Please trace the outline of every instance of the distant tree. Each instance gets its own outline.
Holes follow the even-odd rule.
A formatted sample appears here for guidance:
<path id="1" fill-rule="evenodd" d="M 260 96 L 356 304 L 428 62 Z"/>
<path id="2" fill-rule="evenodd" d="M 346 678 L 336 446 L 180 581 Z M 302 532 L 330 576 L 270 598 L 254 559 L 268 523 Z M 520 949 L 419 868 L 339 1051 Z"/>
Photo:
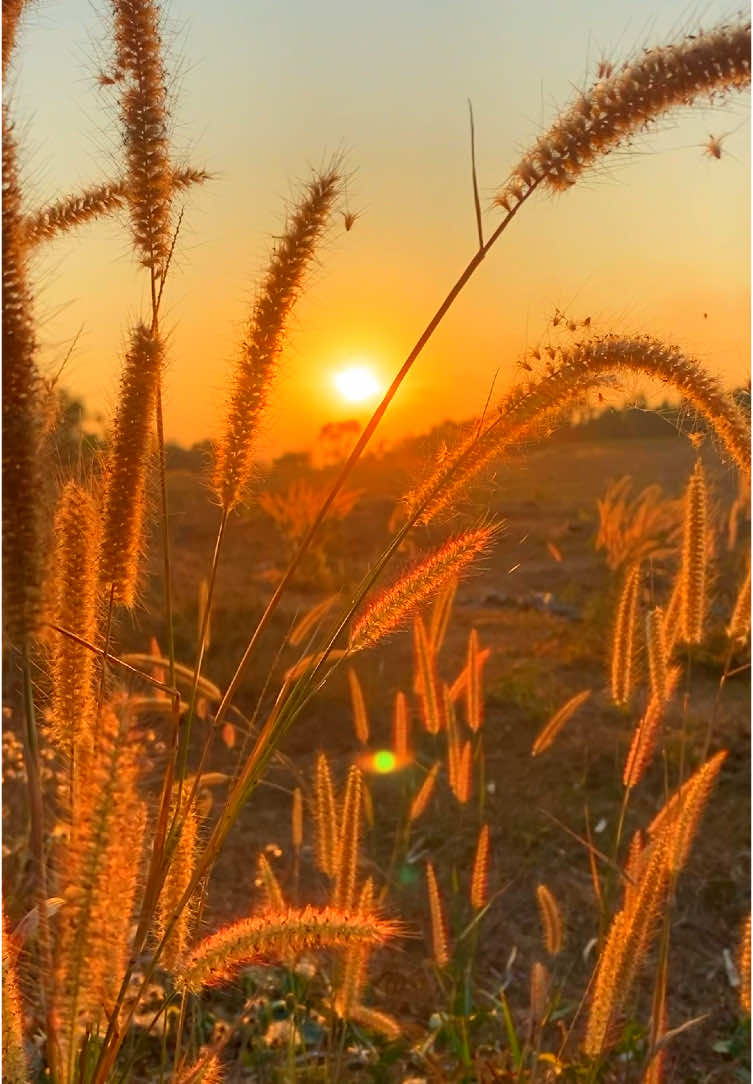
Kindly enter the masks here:
<path id="1" fill-rule="evenodd" d="M 342 462 L 350 451 L 361 428 L 360 422 L 356 419 L 349 419 L 338 422 L 331 422 L 324 425 L 319 432 L 317 440 L 320 450 L 320 457 L 323 465 L 330 465 Z"/>

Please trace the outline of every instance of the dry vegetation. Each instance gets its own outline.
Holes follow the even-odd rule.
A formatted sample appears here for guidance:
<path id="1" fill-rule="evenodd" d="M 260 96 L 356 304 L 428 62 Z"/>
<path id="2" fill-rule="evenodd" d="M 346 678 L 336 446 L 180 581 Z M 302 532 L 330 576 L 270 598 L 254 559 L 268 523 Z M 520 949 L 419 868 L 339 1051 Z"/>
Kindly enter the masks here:
<path id="1" fill-rule="evenodd" d="M 258 286 L 240 348 L 224 429 L 208 479 L 166 472 L 161 389 L 165 351 L 159 315 L 179 226 L 174 194 L 209 177 L 172 163 L 158 5 L 150 0 L 111 0 L 112 74 L 123 137 L 122 178 L 36 209 L 25 207 L 11 115 L 3 104 L 3 586 L 6 681 L 4 768 L 10 798 L 3 919 L 3 1076 L 12 1082 L 288 1080 L 721 1080 L 744 1071 L 750 978 L 745 826 L 713 815 L 714 789 L 728 792 L 727 815 L 746 789 L 747 698 L 733 677 L 744 669 L 750 629 L 750 571 L 741 534 L 750 469 L 750 423 L 735 401 L 679 347 L 606 333 L 556 312 L 557 343 L 525 360 L 531 374 L 441 453 L 387 521 L 376 513 L 365 448 L 403 378 L 468 278 L 537 188 L 565 191 L 605 155 L 672 109 L 749 86 L 750 25 L 736 22 L 650 51 L 598 75 L 514 168 L 495 200 L 504 217 L 476 252 L 415 346 L 345 462 L 283 488 L 254 491 L 255 433 L 274 386 L 288 319 L 342 191 L 340 162 L 314 174 L 292 211 Z M 108 444 L 93 473 L 78 466 L 50 493 L 54 436 L 47 387 L 37 366 L 31 266 L 37 247 L 102 215 L 125 210 L 149 305 L 131 333 Z M 640 490 L 626 478 L 603 489 L 604 461 L 589 476 L 584 459 L 607 452 L 566 446 L 580 477 L 567 503 L 544 447 L 523 464 L 508 454 L 549 437 L 557 421 L 628 373 L 656 378 L 689 406 L 690 438 L 633 451 Z M 464 577 L 482 557 L 501 583 L 500 523 L 471 502 L 477 485 L 490 507 L 488 467 L 507 471 L 505 514 L 532 532 L 542 556 L 526 597 L 485 594 L 485 579 Z M 693 957 L 693 937 L 716 941 L 715 920 L 738 941 L 724 959 L 734 998 L 715 1011 Z M 690 936 L 685 925 L 699 885 L 729 857 L 731 896 L 702 905 Z M 598 565 L 576 519 L 572 536 L 557 526 L 598 499 Z M 362 512 L 360 542 L 333 573 L 327 546 Z M 3 2 L 3 72 L 12 59 L 24 3 Z M 273 553 L 270 518 L 284 539 L 285 568 L 249 568 L 248 552 Z M 159 493 L 158 531 L 147 531 L 149 486 Z M 195 515 L 190 528 L 168 529 L 174 508 Z M 540 591 L 545 582 L 570 591 L 569 606 Z M 708 806 L 710 834 L 694 840 Z"/>

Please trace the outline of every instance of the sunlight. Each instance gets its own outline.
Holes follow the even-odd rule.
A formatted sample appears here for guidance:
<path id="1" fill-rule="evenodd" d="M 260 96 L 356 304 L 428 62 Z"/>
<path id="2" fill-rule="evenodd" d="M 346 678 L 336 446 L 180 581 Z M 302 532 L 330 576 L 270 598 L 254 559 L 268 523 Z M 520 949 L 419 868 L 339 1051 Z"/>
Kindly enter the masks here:
<path id="1" fill-rule="evenodd" d="M 333 379 L 336 388 L 341 397 L 349 402 L 362 402 L 376 396 L 381 390 L 381 386 L 374 373 L 373 369 L 366 364 L 354 364 L 335 373 Z"/>

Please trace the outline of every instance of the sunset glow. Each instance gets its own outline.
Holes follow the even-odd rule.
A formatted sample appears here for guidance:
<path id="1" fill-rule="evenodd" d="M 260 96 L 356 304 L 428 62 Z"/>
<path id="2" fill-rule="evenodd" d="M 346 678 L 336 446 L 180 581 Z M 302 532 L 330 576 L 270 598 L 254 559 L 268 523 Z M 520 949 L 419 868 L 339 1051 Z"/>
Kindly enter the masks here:
<path id="1" fill-rule="evenodd" d="M 355 364 L 334 374 L 333 381 L 338 392 L 342 398 L 349 402 L 362 402 L 374 398 L 381 390 L 380 384 L 371 368 L 364 364 Z"/>

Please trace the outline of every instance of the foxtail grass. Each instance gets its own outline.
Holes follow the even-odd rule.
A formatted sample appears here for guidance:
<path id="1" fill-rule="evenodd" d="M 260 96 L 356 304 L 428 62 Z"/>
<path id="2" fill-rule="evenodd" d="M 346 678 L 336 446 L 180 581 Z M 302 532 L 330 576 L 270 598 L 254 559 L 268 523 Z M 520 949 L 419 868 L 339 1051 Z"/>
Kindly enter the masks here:
<path id="1" fill-rule="evenodd" d="M 320 753 L 317 758 L 315 780 L 315 817 L 316 839 L 316 867 L 331 878 L 335 877 L 337 868 L 338 826 L 334 790 L 328 761 L 325 753 Z"/>
<path id="2" fill-rule="evenodd" d="M 396 933 L 395 924 L 371 915 L 351 914 L 331 907 L 319 910 L 307 907 L 302 909 L 288 909 L 279 913 L 271 911 L 241 920 L 206 938 L 195 947 L 184 961 L 178 979 L 180 987 L 193 992 L 231 981 L 240 968 L 260 959 L 299 954 L 304 951 L 331 948 L 348 948 L 365 945 L 378 946 Z"/>
<path id="3" fill-rule="evenodd" d="M 475 560 L 487 551 L 499 529 L 498 525 L 492 524 L 467 531 L 447 541 L 437 550 L 409 570 L 366 607 L 354 622 L 350 639 L 350 650 L 355 652 L 373 645 L 404 626 L 407 621 L 423 603 L 439 591 L 447 582 L 455 579 Z"/>
<path id="4" fill-rule="evenodd" d="M 509 212 L 536 185 L 557 192 L 571 188 L 580 177 L 605 156 L 672 109 L 690 104 L 700 97 L 712 97 L 750 85 L 750 23 L 744 21 L 734 25 L 728 24 L 666 46 L 645 50 L 632 62 L 598 80 L 590 89 L 579 94 L 575 101 L 537 141 L 511 172 L 510 178 L 495 198 L 495 203 Z"/>
<path id="5" fill-rule="evenodd" d="M 484 703 L 481 682 L 481 667 L 479 663 L 480 650 L 477 630 L 475 628 L 470 630 L 467 654 L 467 670 L 468 678 L 466 686 L 466 717 L 468 725 L 475 734 L 482 727 Z"/>
<path id="6" fill-rule="evenodd" d="M 429 634 L 432 646 L 435 653 L 439 652 L 444 641 L 458 587 L 458 581 L 452 578 L 439 593 L 436 598 L 432 611 L 429 630 Z"/>
<path id="7" fill-rule="evenodd" d="M 534 758 L 550 748 L 565 725 L 576 712 L 591 696 L 591 689 L 577 693 L 558 709 L 538 734 L 532 746 L 531 754 Z"/>
<path id="8" fill-rule="evenodd" d="M 743 1011 L 750 1016 L 751 1010 L 751 918 L 750 913 L 744 924 L 738 954 L 738 968 L 740 984 L 740 1005 Z"/>
<path id="9" fill-rule="evenodd" d="M 727 635 L 731 641 L 743 641 L 749 637 L 751 624 L 751 570 L 749 561 L 745 577 L 736 597 L 730 621 L 727 627 Z"/>
<path id="10" fill-rule="evenodd" d="M 474 479 L 504 453 L 521 442 L 541 435 L 543 423 L 557 417 L 564 409 L 599 387 L 607 376 L 640 373 L 656 379 L 678 392 L 705 417 L 726 453 L 746 479 L 750 477 L 750 430 L 746 420 L 735 403 L 697 361 L 684 355 L 677 347 L 669 346 L 647 336 L 631 338 L 605 334 L 560 351 L 552 372 L 512 389 L 498 405 L 496 418 L 486 422 L 481 418 L 457 446 L 443 453 L 430 476 L 406 497 L 408 516 L 426 524 L 443 511 L 456 506 Z"/>
<path id="11" fill-rule="evenodd" d="M 214 489 L 221 506 L 229 511 L 243 497 L 252 474 L 255 435 L 268 398 L 283 346 L 289 315 L 301 291 L 306 270 L 312 261 L 340 191 L 341 179 L 338 164 L 334 164 L 327 169 L 314 175 L 290 217 L 272 256 L 252 311 L 239 357 L 226 419 L 224 436 L 217 446 L 213 482 Z"/>
<path id="12" fill-rule="evenodd" d="M 43 206 L 25 216 L 23 226 L 25 242 L 31 247 L 50 241 L 83 225 L 127 208 L 129 204 L 130 183 L 126 180 L 118 180 L 95 185 L 78 193 L 61 198 Z M 201 185 L 210 179 L 210 174 L 203 170 L 186 167 L 171 170 L 170 183 L 174 193 L 196 185 Z"/>
<path id="13" fill-rule="evenodd" d="M 433 864 L 429 862 L 426 866 L 426 876 L 429 904 L 431 926 L 433 959 L 436 966 L 441 970 L 449 964 L 449 946 L 444 909 Z"/>
<path id="14" fill-rule="evenodd" d="M 336 997 L 336 1007 L 340 1016 L 348 1018 L 354 1007 L 360 1004 L 364 990 L 367 974 L 369 951 L 368 946 L 351 946 L 346 953 L 342 981 Z M 362 887 L 357 906 L 357 914 L 365 916 L 372 914 L 374 907 L 374 888 L 373 881 L 370 877 Z"/>
<path id="15" fill-rule="evenodd" d="M 54 523 L 55 545 L 50 589 L 52 622 L 89 642 L 97 640 L 99 589 L 100 525 L 99 510 L 91 492 L 71 479 L 62 488 Z M 47 719 L 51 739 L 66 757 L 75 761 L 81 756 L 85 758 L 93 752 L 96 715 L 95 654 L 75 640 L 53 631 L 50 639 L 49 656 L 51 687 Z"/>
<path id="16" fill-rule="evenodd" d="M 76 823 L 70 826 L 70 837 L 61 869 L 64 903 L 58 923 L 54 1010 L 59 1022 L 62 1066 L 65 1080 L 72 1080 L 81 1029 L 101 1025 L 108 1007 L 112 1004 L 126 964 L 145 823 L 142 802 L 137 798 L 135 751 L 128 743 L 127 724 L 108 706 L 100 716 L 97 754 L 90 770 L 88 784 L 81 791 Z"/>
<path id="17" fill-rule="evenodd" d="M 634 684 L 635 635 L 641 578 L 640 566 L 636 564 L 629 568 L 625 576 L 619 600 L 612 641 L 611 666 L 611 691 L 614 702 L 619 705 L 625 705 L 633 692 Z"/>
<path id="18" fill-rule="evenodd" d="M 348 679 L 350 690 L 355 736 L 362 745 L 366 745 L 369 740 L 369 724 L 366 704 L 360 682 L 354 668 L 348 667 Z"/>
<path id="19" fill-rule="evenodd" d="M 409 812 L 409 822 L 412 822 L 420 818 L 425 811 L 434 792 L 437 776 L 440 769 L 440 762 L 436 761 L 432 766 L 415 796 L 411 804 Z"/>
<path id="20" fill-rule="evenodd" d="M 265 908 L 270 911 L 283 912 L 286 906 L 280 885 L 267 857 L 264 853 L 260 853 L 257 860 L 257 883 L 262 887 L 265 899 Z"/>
<path id="21" fill-rule="evenodd" d="M 33 314 L 33 300 L 28 271 L 28 249 L 23 236 L 22 200 L 15 139 L 5 103 L 2 118 L 2 411 L 3 425 L 2 459 L 3 557 L 3 621 L 9 641 L 20 649 L 25 639 L 35 637 L 40 631 L 44 614 L 42 596 L 45 496 L 41 407 L 41 381 L 36 361 L 37 347 Z"/>
<path id="22" fill-rule="evenodd" d="M 652 698 L 662 702 L 667 696 L 668 669 L 668 657 L 665 630 L 664 612 L 660 607 L 655 607 L 646 616 L 646 640 L 649 668 L 650 685 Z"/>
<path id="23" fill-rule="evenodd" d="M 134 606 L 139 578 L 139 565 L 143 544 L 142 536 L 146 502 L 147 477 L 152 443 L 153 426 L 163 353 L 162 342 L 142 323 L 133 331 L 122 374 L 120 396 L 106 462 L 100 575 L 103 585 L 111 590 L 114 601 L 129 607 Z"/>
<path id="24" fill-rule="evenodd" d="M 725 754 L 721 751 L 700 767 L 667 803 L 649 828 L 650 844 L 639 852 L 635 861 L 639 877 L 626 895 L 625 906 L 614 917 L 597 965 L 584 1044 L 585 1052 L 594 1058 L 600 1056 L 611 1040 L 613 1025 L 624 1007 L 637 974 L 644 961 L 661 915 L 668 904 L 667 895 L 670 886 L 686 861 L 692 840 Z"/>
<path id="25" fill-rule="evenodd" d="M 428 734 L 437 735 L 442 728 L 443 716 L 441 707 L 435 656 L 421 615 L 416 615 L 413 626 L 414 653 L 417 683 L 424 727 Z"/>
<path id="26" fill-rule="evenodd" d="M 173 187 L 173 171 L 170 163 L 168 137 L 167 80 L 162 53 L 158 4 L 152 0 L 112 0 L 112 8 L 116 66 L 121 76 L 119 103 L 125 150 L 126 198 L 130 214 L 134 247 L 143 265 L 155 275 L 164 275 L 171 244 L 171 199 Z"/>
<path id="27" fill-rule="evenodd" d="M 337 863 L 332 898 L 333 907 L 347 912 L 351 910 L 354 902 L 361 823 L 361 817 L 363 782 L 360 770 L 353 764 L 349 771 L 343 803 L 337 853 Z"/>
<path id="28" fill-rule="evenodd" d="M 667 704 L 673 695 L 680 675 L 680 668 L 674 667 L 669 670 L 663 686 L 662 696 L 650 695 L 646 709 L 635 730 L 624 768 L 623 777 L 624 786 L 630 788 L 637 785 L 651 761 L 656 747 Z"/>
<path id="29" fill-rule="evenodd" d="M 695 467 L 685 494 L 685 510 L 681 573 L 681 602 L 680 615 L 682 640 L 690 644 L 698 644 L 702 641 L 707 603 L 707 490 L 703 465 L 698 461 Z"/>
<path id="30" fill-rule="evenodd" d="M 410 721 L 407 701 L 405 695 L 401 690 L 396 693 L 393 714 L 392 742 L 394 755 L 399 764 L 406 764 L 410 758 Z"/>
<path id="31" fill-rule="evenodd" d="M 181 832 L 170 857 L 168 867 L 158 899 L 155 915 L 154 930 L 157 939 L 161 940 L 193 875 L 199 842 L 198 837 L 199 820 L 196 806 L 192 803 L 186 811 Z M 162 967 L 171 972 L 188 949 L 196 916 L 195 903 L 190 903 L 181 909 L 163 948 Z M 170 814 L 174 813 L 175 797 Z"/>
<path id="32" fill-rule="evenodd" d="M 472 873 L 470 891 L 470 902 L 474 911 L 481 911 L 488 903 L 488 885 L 490 842 L 490 829 L 488 824 L 483 824 L 479 832 Z"/>
<path id="33" fill-rule="evenodd" d="M 550 889 L 544 884 L 538 884 L 536 893 L 541 919 L 544 943 L 546 949 L 550 956 L 557 956 L 562 949 L 563 937 L 563 925 L 560 910 Z"/>

